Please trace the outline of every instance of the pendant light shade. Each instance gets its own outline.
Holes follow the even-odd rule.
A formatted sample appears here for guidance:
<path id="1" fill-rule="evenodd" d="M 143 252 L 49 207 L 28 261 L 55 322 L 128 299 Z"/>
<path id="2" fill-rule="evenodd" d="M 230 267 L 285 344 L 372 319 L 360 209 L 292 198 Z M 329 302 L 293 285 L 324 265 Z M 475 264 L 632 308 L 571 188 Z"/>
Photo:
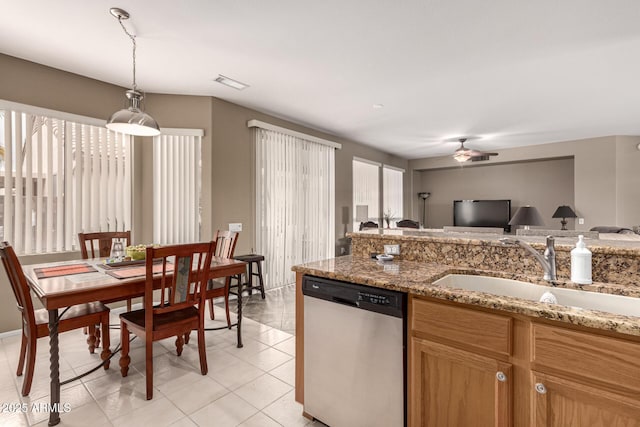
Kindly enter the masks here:
<path id="1" fill-rule="evenodd" d="M 159 126 L 155 119 L 142 110 L 141 103 L 143 97 L 142 93 L 137 90 L 136 79 L 136 43 L 135 36 L 128 32 L 122 21 L 129 18 L 129 13 L 119 8 L 111 8 L 110 13 L 119 20 L 118 21 L 126 35 L 131 39 L 133 46 L 133 89 L 126 91 L 126 96 L 128 100 L 128 108 L 117 111 L 109 118 L 106 124 L 107 128 L 116 132 L 138 136 L 155 136 L 161 134 Z"/>
<path id="2" fill-rule="evenodd" d="M 116 112 L 111 116 L 107 122 L 106 127 L 111 130 L 122 133 L 139 136 L 155 136 L 161 133 L 158 124 L 155 119 L 140 109 L 140 102 L 144 96 L 140 92 L 133 90 L 129 90 L 125 93 L 129 101 L 129 107 Z"/>

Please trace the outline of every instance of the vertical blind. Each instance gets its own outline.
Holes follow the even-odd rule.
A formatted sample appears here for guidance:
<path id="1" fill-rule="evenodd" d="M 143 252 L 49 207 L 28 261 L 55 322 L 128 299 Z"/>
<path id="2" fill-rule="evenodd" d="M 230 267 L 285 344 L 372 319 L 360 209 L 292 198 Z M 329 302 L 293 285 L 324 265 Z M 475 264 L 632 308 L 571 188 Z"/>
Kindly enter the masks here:
<path id="1" fill-rule="evenodd" d="M 77 232 L 130 229 L 131 225 L 131 186 L 130 137 L 112 132 L 101 126 L 74 121 L 31 112 L 5 108 L 0 110 L 0 198 L 1 202 L 0 239 L 9 241 L 19 254 L 45 253 L 77 249 Z"/>
<path id="2" fill-rule="evenodd" d="M 172 244 L 194 242 L 200 241 L 201 213 L 201 141 L 203 134 L 202 130 L 173 130 L 162 130 L 164 134 L 154 137 L 154 198 L 154 234 L 154 243 L 161 244 Z"/>
<path id="3" fill-rule="evenodd" d="M 380 164 L 362 159 L 354 158 L 352 163 L 353 177 L 353 230 L 358 230 L 360 222 L 356 217 L 356 206 L 363 205 L 368 207 L 368 218 L 378 224 L 380 220 L 379 213 L 379 192 L 379 172 Z"/>
<path id="4" fill-rule="evenodd" d="M 393 218 L 392 225 L 403 218 L 403 170 L 386 165 L 383 165 L 383 212 L 390 213 L 392 218 Z"/>
<path id="5" fill-rule="evenodd" d="M 291 270 L 292 265 L 333 257 L 335 253 L 335 169 L 335 148 L 292 135 L 256 127 L 254 133 L 256 152 L 256 250 L 265 256 L 265 284 L 269 289 L 295 282 L 295 275 Z"/>

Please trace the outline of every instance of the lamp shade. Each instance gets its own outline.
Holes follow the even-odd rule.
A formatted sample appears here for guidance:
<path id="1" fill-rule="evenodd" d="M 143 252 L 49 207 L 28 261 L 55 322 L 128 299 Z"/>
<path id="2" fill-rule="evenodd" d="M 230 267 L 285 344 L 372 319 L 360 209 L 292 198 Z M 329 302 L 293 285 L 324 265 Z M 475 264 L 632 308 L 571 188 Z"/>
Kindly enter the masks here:
<path id="1" fill-rule="evenodd" d="M 357 205 L 356 208 L 356 221 L 363 222 L 369 221 L 368 220 L 368 206 L 366 205 Z"/>
<path id="2" fill-rule="evenodd" d="M 106 127 L 113 131 L 131 135 L 142 136 L 155 136 L 161 133 L 158 123 L 149 115 L 140 109 L 140 103 L 142 99 L 142 94 L 134 90 L 130 90 L 125 93 L 129 101 L 129 107 L 115 112 L 107 121 Z"/>
<path id="3" fill-rule="evenodd" d="M 568 206 L 564 205 L 558 207 L 552 216 L 552 218 L 576 218 L 577 216 L 573 210 Z"/>
<path id="4" fill-rule="evenodd" d="M 518 209 L 509 222 L 509 225 L 537 226 L 541 226 L 545 225 L 542 217 L 539 212 L 535 207 L 531 206 L 523 206 Z"/>

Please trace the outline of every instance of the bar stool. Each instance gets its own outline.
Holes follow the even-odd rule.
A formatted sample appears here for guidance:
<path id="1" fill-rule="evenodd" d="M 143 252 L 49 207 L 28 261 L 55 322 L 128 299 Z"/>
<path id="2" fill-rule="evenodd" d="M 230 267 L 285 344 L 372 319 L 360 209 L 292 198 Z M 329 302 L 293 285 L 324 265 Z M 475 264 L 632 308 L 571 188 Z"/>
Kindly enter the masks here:
<path id="1" fill-rule="evenodd" d="M 261 264 L 265 259 L 263 255 L 253 254 L 243 255 L 235 256 L 234 259 L 246 262 L 248 266 L 247 282 L 243 283 L 243 290 L 248 290 L 250 296 L 253 289 L 259 289 L 261 292 L 262 299 L 265 299 L 265 295 L 263 278 Z M 253 276 L 257 276 L 259 284 L 255 286 L 253 284 Z M 253 272 L 253 264 L 256 264 L 257 272 Z"/>

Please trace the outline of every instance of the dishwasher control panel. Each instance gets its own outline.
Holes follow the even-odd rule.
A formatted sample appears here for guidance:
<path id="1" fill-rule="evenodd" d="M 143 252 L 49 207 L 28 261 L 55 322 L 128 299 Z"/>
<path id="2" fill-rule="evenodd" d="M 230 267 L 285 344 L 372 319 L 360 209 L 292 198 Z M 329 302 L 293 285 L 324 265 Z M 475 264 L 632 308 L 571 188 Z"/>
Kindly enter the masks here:
<path id="1" fill-rule="evenodd" d="M 364 302 L 372 304 L 381 305 L 394 305 L 396 301 L 391 301 L 390 297 L 386 295 L 381 295 L 376 293 L 364 292 L 360 291 L 362 292 L 358 292 L 358 302 Z"/>
<path id="2" fill-rule="evenodd" d="M 403 318 L 406 312 L 406 295 L 401 292 L 368 286 L 305 275 L 303 279 L 302 288 L 303 295 L 349 306 L 359 309 L 371 311 L 396 317 Z"/>

